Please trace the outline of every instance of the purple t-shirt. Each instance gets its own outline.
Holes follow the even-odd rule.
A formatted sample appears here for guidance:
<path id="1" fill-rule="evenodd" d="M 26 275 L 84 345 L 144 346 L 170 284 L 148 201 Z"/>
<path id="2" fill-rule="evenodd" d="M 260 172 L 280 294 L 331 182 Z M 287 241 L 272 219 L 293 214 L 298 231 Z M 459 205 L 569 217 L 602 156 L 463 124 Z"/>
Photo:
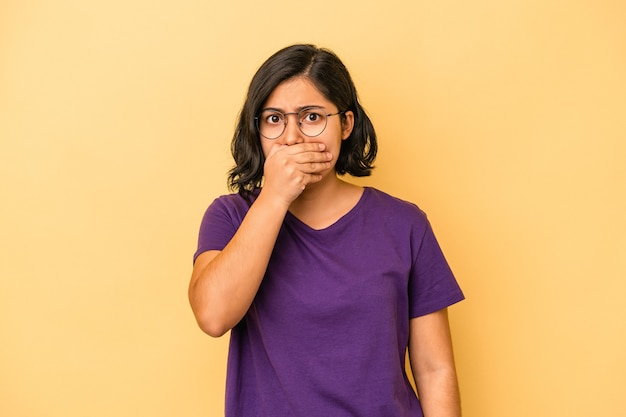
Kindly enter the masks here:
<path id="1" fill-rule="evenodd" d="M 424 213 L 414 204 L 400 200 L 373 188 L 365 188 L 363 195 L 354 208 L 327 229 L 313 230 L 288 212 L 282 225 L 264 278 L 255 299 L 245 317 L 232 329 L 228 359 L 226 390 L 226 417 L 353 416 L 422 417 L 420 404 L 407 378 L 404 359 L 408 341 L 409 319 L 437 311 L 461 300 L 464 296 L 445 259 Z M 195 256 L 207 250 L 222 250 L 233 236 L 249 209 L 249 203 L 236 193 L 217 198 L 205 213 L 200 230 L 198 249 Z"/>

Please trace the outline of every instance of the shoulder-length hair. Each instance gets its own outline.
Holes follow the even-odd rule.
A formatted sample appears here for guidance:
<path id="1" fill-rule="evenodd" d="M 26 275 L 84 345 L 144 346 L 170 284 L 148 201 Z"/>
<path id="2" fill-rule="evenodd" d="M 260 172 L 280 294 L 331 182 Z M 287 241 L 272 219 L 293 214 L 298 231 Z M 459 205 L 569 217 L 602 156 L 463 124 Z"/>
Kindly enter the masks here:
<path id="1" fill-rule="evenodd" d="M 231 151 L 235 161 L 235 167 L 229 171 L 229 188 L 242 194 L 246 194 L 261 186 L 265 159 L 255 121 L 267 99 L 277 86 L 287 80 L 300 76 L 306 77 L 315 85 L 325 98 L 334 103 L 341 112 L 352 111 L 354 115 L 354 126 L 350 136 L 342 142 L 335 170 L 339 175 L 348 174 L 358 177 L 370 175 L 377 152 L 376 134 L 370 119 L 359 102 L 357 92 L 349 72 L 336 54 L 329 50 L 306 44 L 298 44 L 281 49 L 265 61 L 257 71 L 251 81 L 246 98 L 238 119 L 231 145 Z"/>

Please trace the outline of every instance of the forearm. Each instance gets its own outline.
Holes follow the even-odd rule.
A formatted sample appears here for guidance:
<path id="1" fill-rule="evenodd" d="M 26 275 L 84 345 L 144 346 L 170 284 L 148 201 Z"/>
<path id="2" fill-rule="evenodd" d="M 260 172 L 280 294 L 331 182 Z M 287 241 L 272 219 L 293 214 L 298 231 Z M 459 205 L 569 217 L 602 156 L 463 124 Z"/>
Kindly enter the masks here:
<path id="1" fill-rule="evenodd" d="M 194 268 L 189 288 L 189 300 L 199 325 L 204 331 L 212 336 L 221 336 L 239 322 L 249 308 L 257 292 L 264 275 L 279 231 L 288 208 L 262 192 L 250 209 L 236 233 L 225 248 L 208 261 L 199 257 Z"/>
<path id="2" fill-rule="evenodd" d="M 412 319 L 410 325 L 409 353 L 412 372 L 415 380 L 418 393 L 425 417 L 461 417 L 460 398 L 454 360 L 450 330 L 448 320 L 447 309 L 443 309 L 427 315 Z"/>
<path id="3" fill-rule="evenodd" d="M 415 375 L 416 384 L 425 417 L 461 417 L 461 410 L 460 397 L 455 369 L 454 366 L 435 370 L 419 375 Z"/>

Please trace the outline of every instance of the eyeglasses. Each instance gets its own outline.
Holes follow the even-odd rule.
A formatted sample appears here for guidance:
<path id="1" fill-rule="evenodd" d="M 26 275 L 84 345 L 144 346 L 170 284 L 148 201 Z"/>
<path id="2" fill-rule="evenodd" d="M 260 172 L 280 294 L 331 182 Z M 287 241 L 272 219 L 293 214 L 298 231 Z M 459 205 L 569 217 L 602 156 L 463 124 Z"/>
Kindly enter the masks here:
<path id="1" fill-rule="evenodd" d="M 300 130 L 305 136 L 314 137 L 321 135 L 327 125 L 328 117 L 344 113 L 343 111 L 328 114 L 324 113 L 318 108 L 305 108 L 297 112 L 283 113 L 279 111 L 270 109 L 263 111 L 259 116 L 255 117 L 256 125 L 260 135 L 270 140 L 276 139 L 282 135 L 287 125 L 287 115 L 297 115 L 297 123 Z"/>

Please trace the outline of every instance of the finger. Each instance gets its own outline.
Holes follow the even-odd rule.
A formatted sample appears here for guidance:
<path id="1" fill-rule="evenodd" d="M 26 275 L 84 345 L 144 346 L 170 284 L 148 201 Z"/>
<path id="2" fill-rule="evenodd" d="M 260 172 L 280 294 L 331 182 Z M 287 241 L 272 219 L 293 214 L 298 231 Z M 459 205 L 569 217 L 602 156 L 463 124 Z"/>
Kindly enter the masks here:
<path id="1" fill-rule="evenodd" d="M 309 174 L 316 174 L 320 173 L 325 170 L 329 169 L 331 166 L 330 162 L 309 162 L 311 163 L 299 164 L 299 168 L 302 173 Z"/>
<path id="2" fill-rule="evenodd" d="M 313 152 L 309 151 L 310 152 L 303 152 L 291 155 L 291 159 L 297 163 L 304 164 L 314 162 L 324 162 L 331 161 L 333 156 L 330 152 L 324 151 L 317 151 Z"/>
<path id="3" fill-rule="evenodd" d="M 286 152 L 291 155 L 295 155 L 300 153 L 313 152 L 323 152 L 326 148 L 325 144 L 321 143 L 311 142 L 306 143 L 300 143 L 293 145 L 287 146 Z"/>
<path id="4" fill-rule="evenodd" d="M 322 175 L 318 174 L 310 173 L 312 174 L 307 174 L 307 175 L 305 179 L 305 186 L 309 184 L 318 182 L 322 180 Z"/>

